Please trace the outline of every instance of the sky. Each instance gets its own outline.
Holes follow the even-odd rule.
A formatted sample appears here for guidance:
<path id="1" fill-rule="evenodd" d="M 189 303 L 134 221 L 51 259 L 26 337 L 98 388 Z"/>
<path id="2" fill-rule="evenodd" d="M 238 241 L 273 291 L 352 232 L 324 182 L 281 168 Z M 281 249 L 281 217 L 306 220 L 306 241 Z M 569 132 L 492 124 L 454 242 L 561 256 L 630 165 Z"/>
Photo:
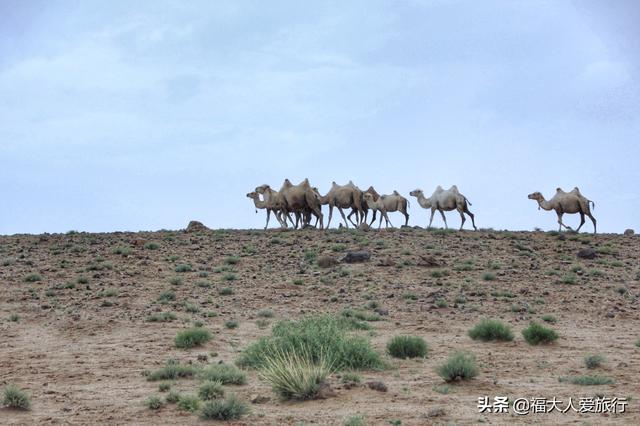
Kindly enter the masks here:
<path id="1" fill-rule="evenodd" d="M 306 178 L 324 194 L 335 180 L 339 185 L 351 180 L 363 189 L 372 185 L 382 194 L 397 190 L 411 201 L 409 225 L 426 226 L 429 214 L 408 193 L 417 187 L 430 195 L 438 184 L 446 188 L 455 184 L 472 203 L 478 227 L 510 230 L 557 229 L 556 214 L 540 210 L 526 195 L 537 190 L 550 199 L 558 186 L 568 191 L 577 186 L 594 203 L 599 232 L 640 231 L 640 25 L 640 1 L 624 1 L 374 1 L 112 1 L 0 0 L 0 234 L 82 231 L 95 232 L 182 229 L 193 219 L 213 228 L 259 228 L 265 225 L 265 211 L 256 212 L 246 194 L 263 183 L 279 189 L 286 177 L 296 184 Z M 454 212 L 448 214 L 449 225 L 458 228 L 460 217 Z M 566 223 L 577 226 L 578 215 L 566 215 Z M 389 214 L 394 225 L 402 224 L 400 213 Z M 443 226 L 437 215 L 433 225 Z"/>

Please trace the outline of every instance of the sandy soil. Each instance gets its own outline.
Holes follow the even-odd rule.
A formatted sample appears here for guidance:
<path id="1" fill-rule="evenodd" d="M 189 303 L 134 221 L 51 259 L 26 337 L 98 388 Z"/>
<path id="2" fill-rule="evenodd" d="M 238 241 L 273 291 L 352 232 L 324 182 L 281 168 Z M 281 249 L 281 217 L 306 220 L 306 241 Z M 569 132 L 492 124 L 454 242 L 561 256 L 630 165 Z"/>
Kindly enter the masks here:
<path id="1" fill-rule="evenodd" d="M 204 422 L 171 404 L 152 412 L 143 402 L 158 391 L 158 382 L 147 382 L 142 372 L 158 368 L 169 358 L 200 364 L 197 356 L 206 354 L 210 363 L 234 361 L 246 345 L 271 331 L 258 327 L 258 310 L 271 308 L 276 314 L 269 322 L 321 312 L 338 312 L 347 307 L 360 307 L 376 299 L 390 314 L 373 323 L 372 343 L 382 353 L 393 334 L 422 335 L 431 347 L 426 359 L 398 360 L 385 356 L 393 366 L 385 372 L 362 371 L 363 381 L 382 380 L 388 387 L 386 394 L 361 385 L 347 390 L 334 375 L 330 381 L 336 397 L 304 402 L 283 402 L 250 370 L 248 385 L 225 387 L 251 405 L 251 413 L 234 424 L 339 424 L 357 412 L 366 416 L 367 424 L 385 424 L 400 419 L 403 425 L 444 424 L 640 424 L 640 347 L 639 274 L 640 237 L 613 235 L 522 233 L 484 231 L 443 233 L 406 229 L 377 232 L 314 231 L 230 231 L 85 234 L 0 237 L 0 384 L 15 383 L 32 395 L 32 410 L 24 412 L 0 408 L 0 424 L 196 424 Z M 478 413 L 477 399 L 482 396 L 573 398 L 598 396 L 632 398 L 625 414 L 616 415 L 559 413 L 524 416 Z M 474 353 L 481 368 L 476 379 L 450 385 L 446 395 L 437 391 L 444 382 L 433 369 L 458 348 Z M 517 338 L 509 343 L 484 343 L 470 339 L 466 332 L 484 317 L 500 318 L 511 325 Z M 555 316 L 560 339 L 550 346 L 530 346 L 523 340 L 520 330 L 546 313 Z M 202 321 L 215 337 L 205 346 L 188 350 L 176 349 L 172 343 L 176 333 L 196 320 Z M 343 251 L 362 248 L 371 251 L 371 261 L 321 269 L 305 260 L 305 251 L 342 258 Z M 561 376 L 595 373 L 616 379 L 614 385 L 580 386 L 558 381 Z M 594 371 L 585 369 L 583 357 L 590 352 L 605 355 L 606 363 Z M 164 323 L 147 322 L 149 314 L 172 311 L 179 319 Z M 591 246 L 600 252 L 595 260 L 578 260 L 576 252 Z M 195 393 L 198 381 L 183 379 L 174 388 Z M 174 290 L 176 299 L 163 305 L 157 298 L 164 290 Z M 575 285 L 560 282 L 577 265 L 584 269 L 575 273 Z M 223 326 L 228 319 L 238 320 L 239 328 L 229 330 Z M 175 266 L 190 263 L 193 271 L 176 273 Z M 232 286 L 234 294 L 220 297 L 218 288 Z M 256 395 L 268 397 L 268 402 L 254 405 L 250 402 Z M 184 301 L 197 305 L 199 313 L 186 312 Z M 42 280 L 28 283 L 24 278 L 36 272 Z M 132 249 L 128 255 L 113 253 L 118 246 Z M 229 255 L 240 258 L 235 266 L 224 263 Z M 441 266 L 427 267 L 424 259 L 435 259 Z M 396 266 L 378 266 L 382 259 L 392 260 Z M 182 277 L 182 285 L 170 284 L 171 277 Z M 492 281 L 482 279 L 486 271 L 496 275 Z M 147 242 L 157 242 L 158 249 L 144 248 Z M 237 278 L 231 282 L 223 278 L 230 272 Z M 447 307 L 437 307 L 439 298 L 447 301 Z M 19 321 L 9 321 L 10 314 L 19 314 Z M 468 259 L 473 266 L 461 266 Z"/>

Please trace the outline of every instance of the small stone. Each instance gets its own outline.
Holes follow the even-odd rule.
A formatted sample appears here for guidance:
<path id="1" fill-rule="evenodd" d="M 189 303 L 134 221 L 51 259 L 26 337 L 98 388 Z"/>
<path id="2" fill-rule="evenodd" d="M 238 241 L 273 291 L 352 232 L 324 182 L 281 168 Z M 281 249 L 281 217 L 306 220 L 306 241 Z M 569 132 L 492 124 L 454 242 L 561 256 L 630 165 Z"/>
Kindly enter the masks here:
<path id="1" fill-rule="evenodd" d="M 371 256 L 369 252 L 362 250 L 364 251 L 360 251 L 348 252 L 346 255 L 342 260 L 344 262 L 349 263 L 364 262 L 369 260 Z"/>
<path id="2" fill-rule="evenodd" d="M 333 390 L 328 383 L 324 382 L 320 384 L 319 389 L 315 397 L 315 399 L 325 399 L 336 396 L 336 394 Z"/>
<path id="3" fill-rule="evenodd" d="M 388 316 L 389 314 L 389 310 L 385 308 L 378 308 L 374 310 L 376 313 L 382 316 Z"/>
<path id="4" fill-rule="evenodd" d="M 371 229 L 369 225 L 365 222 L 363 222 L 358 226 L 358 230 L 359 229 L 366 232 L 367 231 L 369 231 Z"/>
<path id="5" fill-rule="evenodd" d="M 185 231 L 185 232 L 190 233 L 198 232 L 209 231 L 210 229 L 200 222 L 198 221 L 190 221 Z"/>
<path id="6" fill-rule="evenodd" d="M 334 258 L 330 256 L 320 256 L 317 261 L 317 265 L 321 268 L 328 268 L 334 266 L 338 264 L 338 261 Z"/>
<path id="7" fill-rule="evenodd" d="M 443 408 L 439 407 L 438 408 L 434 408 L 428 411 L 429 412 L 425 415 L 428 417 L 438 417 L 443 416 L 445 415 L 445 411 Z"/>
<path id="8" fill-rule="evenodd" d="M 253 404 L 262 404 L 266 403 L 270 401 L 270 398 L 267 396 L 256 394 L 252 396 L 250 400 Z"/>
<path id="9" fill-rule="evenodd" d="M 387 392 L 388 388 L 387 388 L 386 384 L 381 381 L 371 381 L 366 383 L 366 384 L 370 389 L 375 390 L 381 392 Z"/>
<path id="10" fill-rule="evenodd" d="M 597 252 L 592 248 L 581 249 L 577 254 L 577 257 L 583 259 L 593 259 L 597 257 Z"/>

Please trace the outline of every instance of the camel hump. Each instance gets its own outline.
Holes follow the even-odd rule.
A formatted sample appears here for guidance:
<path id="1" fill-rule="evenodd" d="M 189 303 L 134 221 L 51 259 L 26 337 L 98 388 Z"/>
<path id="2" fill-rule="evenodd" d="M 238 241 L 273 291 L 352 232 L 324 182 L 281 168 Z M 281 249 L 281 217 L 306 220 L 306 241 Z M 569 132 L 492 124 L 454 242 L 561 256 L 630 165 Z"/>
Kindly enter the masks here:
<path id="1" fill-rule="evenodd" d="M 443 191 L 443 189 L 439 184 L 436 188 L 436 191 L 439 192 Z"/>
<path id="2" fill-rule="evenodd" d="M 395 189 L 393 192 L 393 195 L 398 195 L 399 196 L 400 195 Z"/>
<path id="3" fill-rule="evenodd" d="M 556 192 L 559 193 L 564 193 L 564 192 L 559 186 L 557 189 L 556 187 Z"/>
<path id="4" fill-rule="evenodd" d="M 450 191 L 457 192 L 459 192 L 458 189 L 456 185 L 452 185 L 450 189 Z"/>

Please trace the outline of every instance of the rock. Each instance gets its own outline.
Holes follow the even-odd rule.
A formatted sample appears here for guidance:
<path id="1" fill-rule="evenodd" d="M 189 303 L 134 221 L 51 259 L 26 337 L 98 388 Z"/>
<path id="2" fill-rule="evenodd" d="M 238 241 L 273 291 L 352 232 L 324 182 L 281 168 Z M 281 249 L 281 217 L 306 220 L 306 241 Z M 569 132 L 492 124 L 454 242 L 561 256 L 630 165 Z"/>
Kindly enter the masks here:
<path id="1" fill-rule="evenodd" d="M 362 262 L 370 260 L 370 253 L 364 250 L 362 251 L 347 252 L 346 256 L 342 259 L 343 262 L 350 263 Z"/>
<path id="2" fill-rule="evenodd" d="M 377 264 L 380 266 L 395 266 L 396 264 L 396 262 L 388 256 L 384 258 Z"/>
<path id="3" fill-rule="evenodd" d="M 322 382 L 319 387 L 319 389 L 315 397 L 315 399 L 325 399 L 336 396 L 336 394 L 327 382 Z"/>
<path id="4" fill-rule="evenodd" d="M 442 266 L 440 262 L 434 257 L 430 255 L 420 255 L 419 257 L 420 259 L 420 263 L 419 261 L 418 266 L 431 267 L 437 267 Z"/>
<path id="5" fill-rule="evenodd" d="M 334 258 L 330 256 L 322 256 L 317 259 L 317 265 L 322 268 L 328 268 L 337 265 L 339 262 Z"/>
<path id="6" fill-rule="evenodd" d="M 581 249 L 577 254 L 577 257 L 583 259 L 593 259 L 597 257 L 597 252 L 592 248 Z"/>
<path id="7" fill-rule="evenodd" d="M 187 233 L 194 233 L 198 232 L 209 231 L 210 229 L 198 221 L 190 221 L 185 231 Z"/>
<path id="8" fill-rule="evenodd" d="M 389 314 L 389 310 L 385 308 L 378 308 L 374 310 L 378 315 L 383 316 L 388 316 Z"/>
<path id="9" fill-rule="evenodd" d="M 428 411 L 429 412 L 425 415 L 428 417 L 438 417 L 443 416 L 445 415 L 445 411 L 443 408 L 439 407 L 438 408 L 434 408 Z"/>
<path id="10" fill-rule="evenodd" d="M 366 232 L 367 230 L 368 232 L 371 228 L 366 222 L 362 222 L 358 227 L 358 229 L 359 229 Z"/>
<path id="11" fill-rule="evenodd" d="M 624 231 L 624 235 L 627 236 L 631 236 L 635 234 L 635 231 L 632 229 L 627 229 Z"/>
<path id="12" fill-rule="evenodd" d="M 387 388 L 386 384 L 381 381 L 371 381 L 366 383 L 366 384 L 370 389 L 375 390 L 381 392 L 387 392 L 388 388 Z"/>
<path id="13" fill-rule="evenodd" d="M 267 396 L 256 394 L 254 395 L 252 395 L 250 401 L 254 404 L 262 404 L 266 403 L 270 401 L 270 398 Z"/>

